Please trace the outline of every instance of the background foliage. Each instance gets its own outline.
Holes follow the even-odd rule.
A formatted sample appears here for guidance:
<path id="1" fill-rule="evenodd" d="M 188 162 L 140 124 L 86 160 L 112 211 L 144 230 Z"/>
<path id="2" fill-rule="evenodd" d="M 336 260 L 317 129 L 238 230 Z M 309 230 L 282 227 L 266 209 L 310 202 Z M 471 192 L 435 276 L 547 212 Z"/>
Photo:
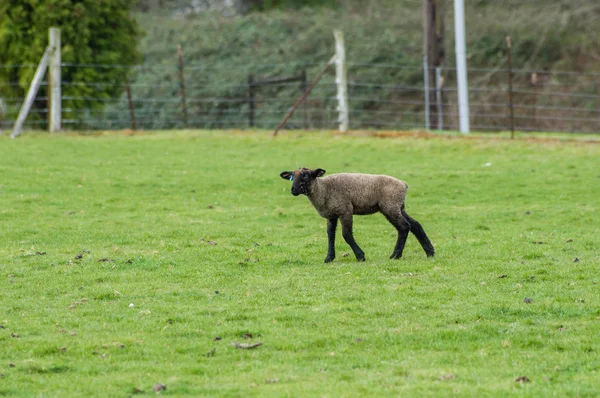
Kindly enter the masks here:
<path id="1" fill-rule="evenodd" d="M 90 96 L 109 99 L 122 94 L 120 89 L 111 85 L 125 81 L 130 68 L 141 60 L 138 45 L 141 32 L 135 19 L 129 13 L 133 0 L 0 0 L 0 64 L 16 65 L 21 64 L 33 65 L 31 67 L 17 68 L 6 67 L 0 68 L 0 83 L 19 83 L 15 86 L 2 86 L 1 97 L 23 97 L 35 72 L 35 68 L 44 52 L 48 42 L 48 29 L 54 26 L 61 27 L 62 55 L 62 63 L 89 64 L 120 64 L 126 66 L 118 69 L 97 69 L 86 67 L 62 67 L 62 82 L 77 82 L 82 84 L 63 86 L 63 96 L 81 98 Z M 67 100 L 63 101 L 63 108 L 77 108 L 98 106 L 102 103 L 82 100 Z"/>
<path id="2" fill-rule="evenodd" d="M 419 1 L 348 1 L 336 1 L 333 7 L 295 7 L 284 2 L 262 2 L 262 12 L 253 12 L 231 17 L 218 12 L 183 15 L 176 6 L 155 7 L 136 15 L 147 35 L 142 42 L 146 69 L 138 71 L 136 83 L 145 86 L 134 89 L 134 98 L 172 97 L 173 103 L 142 103 L 136 110 L 141 116 L 153 115 L 147 127 L 161 128 L 182 125 L 177 66 L 176 45 L 181 43 L 184 53 L 187 97 L 195 98 L 222 98 L 230 102 L 198 101 L 188 103 L 189 114 L 202 118 L 204 127 L 232 127 L 248 109 L 246 101 L 233 101 L 247 96 L 247 76 L 252 73 L 257 80 L 296 75 L 304 68 L 311 79 L 334 52 L 332 29 L 339 28 L 345 32 L 349 80 L 367 85 L 350 87 L 353 124 L 372 121 L 374 112 L 384 119 L 396 122 L 400 110 L 409 112 L 402 119 L 402 123 L 422 125 L 422 115 L 409 115 L 422 111 L 422 7 Z M 506 84 L 505 36 L 512 36 L 514 67 L 544 71 L 581 71 L 600 70 L 600 39 L 595 32 L 600 10 L 600 5 L 590 0 L 567 2 L 556 0 L 519 3 L 506 0 L 491 2 L 482 1 L 466 4 L 468 63 L 470 68 L 491 68 L 499 72 L 470 72 L 470 87 L 500 86 L 495 98 L 485 97 L 485 93 L 472 93 L 482 102 L 506 102 L 502 86 Z M 272 127 L 298 95 L 298 85 L 260 88 L 258 98 L 264 101 L 257 107 L 259 127 Z M 317 126 L 334 126 L 336 117 L 335 88 L 331 71 L 311 94 L 311 106 L 320 112 L 310 116 Z M 584 77 L 574 74 L 539 78 L 548 90 L 557 90 L 556 86 L 595 94 L 597 87 Z M 448 67 L 454 66 L 453 13 L 451 2 L 446 2 L 446 48 Z M 595 108 L 598 100 L 574 96 L 563 100 L 562 106 Z M 535 98 L 519 98 L 525 103 L 533 101 L 540 106 L 556 106 L 552 99 L 540 95 Z M 127 106 L 124 98 L 111 112 L 113 120 L 125 116 L 124 127 L 129 123 L 122 110 Z M 516 73 L 514 86 L 527 87 L 530 83 L 530 74 Z M 448 85 L 453 85 L 454 73 L 450 71 L 445 77 Z M 382 90 L 377 84 L 396 85 L 397 89 Z M 388 68 L 369 67 L 370 63 L 397 66 Z M 170 82 L 173 86 L 156 88 L 151 85 Z M 305 127 L 297 119 L 293 119 L 291 127 Z M 399 105 L 394 102 L 405 101 L 410 103 Z M 162 70 L 150 70 L 159 65 Z"/>

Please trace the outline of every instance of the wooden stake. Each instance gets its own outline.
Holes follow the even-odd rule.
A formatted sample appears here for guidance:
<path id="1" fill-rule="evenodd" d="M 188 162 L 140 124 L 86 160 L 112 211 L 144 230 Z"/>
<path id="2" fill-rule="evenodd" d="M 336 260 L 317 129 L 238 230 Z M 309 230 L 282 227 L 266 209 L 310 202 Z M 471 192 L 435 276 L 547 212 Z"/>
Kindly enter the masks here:
<path id="1" fill-rule="evenodd" d="M 509 105 L 510 121 L 511 139 L 515 139 L 514 124 L 514 117 L 513 94 L 513 76 L 511 58 L 511 41 L 510 36 L 506 37 L 507 54 L 508 76 L 508 97 Z"/>
<path id="2" fill-rule="evenodd" d="M 128 100 L 128 104 L 130 115 L 131 129 L 135 131 L 137 127 L 134 110 L 134 106 L 133 105 L 131 92 L 129 83 L 127 80 L 126 85 L 126 91 Z"/>
<path id="3" fill-rule="evenodd" d="M 13 132 L 11 136 L 12 139 L 16 138 L 21 132 L 24 123 L 34 101 L 48 66 L 48 61 L 52 49 L 49 45 L 45 50 L 45 51 L 37 68 L 31 84 L 26 97 L 20 109 L 18 117 L 13 128 Z"/>
<path id="4" fill-rule="evenodd" d="M 333 55 L 327 64 L 320 72 L 316 77 L 311 84 L 300 98 L 296 101 L 283 119 L 275 129 L 273 133 L 272 132 L 272 137 L 275 137 L 280 129 L 281 129 L 292 115 L 297 108 L 308 96 L 312 90 L 325 73 L 329 68 L 335 61 L 337 55 Z"/>
<path id="5" fill-rule="evenodd" d="M 254 128 L 255 112 L 255 100 L 254 79 L 254 75 L 249 73 L 248 78 L 248 103 L 249 111 L 248 115 L 249 123 L 249 127 Z"/>
<path id="6" fill-rule="evenodd" d="M 182 100 L 182 109 L 184 118 L 184 122 L 185 128 L 188 128 L 188 116 L 186 102 L 185 88 L 184 75 L 183 63 L 182 48 L 179 44 L 177 47 L 178 61 L 179 74 L 180 80 L 180 85 Z"/>

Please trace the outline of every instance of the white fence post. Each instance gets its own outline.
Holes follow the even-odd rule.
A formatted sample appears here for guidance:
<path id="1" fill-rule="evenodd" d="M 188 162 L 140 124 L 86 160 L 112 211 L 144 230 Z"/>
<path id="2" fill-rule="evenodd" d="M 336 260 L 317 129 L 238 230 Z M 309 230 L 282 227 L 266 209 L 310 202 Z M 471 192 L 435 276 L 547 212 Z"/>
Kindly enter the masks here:
<path id="1" fill-rule="evenodd" d="M 455 43 L 456 61 L 456 71 L 457 75 L 459 115 L 460 132 L 466 134 L 470 132 L 469 109 L 468 86 L 467 78 L 465 32 L 464 9 L 464 0 L 454 0 Z"/>
<path id="2" fill-rule="evenodd" d="M 49 46 L 51 50 L 49 65 L 50 100 L 50 108 L 49 129 L 50 133 L 61 131 L 61 36 L 60 28 L 49 28 Z"/>
<path id="3" fill-rule="evenodd" d="M 336 51 L 336 74 L 337 96 L 338 104 L 337 109 L 339 113 L 339 131 L 344 132 L 348 131 L 349 123 L 348 96 L 347 91 L 347 71 L 345 57 L 344 36 L 342 31 L 338 30 L 334 30 L 334 34 Z"/>
<path id="4" fill-rule="evenodd" d="M 437 125 L 439 131 L 443 131 L 443 110 L 442 95 L 442 91 L 443 81 L 441 73 L 441 68 L 437 66 L 435 71 L 436 79 L 436 95 L 437 111 L 438 115 L 437 120 L 438 120 Z"/>
<path id="5" fill-rule="evenodd" d="M 48 46 L 45 51 L 36 71 L 25 100 L 22 105 L 17 119 L 14 126 L 11 138 L 16 138 L 20 133 L 26 118 L 30 110 L 43 79 L 43 78 L 48 66 L 49 55 L 52 47 Z"/>

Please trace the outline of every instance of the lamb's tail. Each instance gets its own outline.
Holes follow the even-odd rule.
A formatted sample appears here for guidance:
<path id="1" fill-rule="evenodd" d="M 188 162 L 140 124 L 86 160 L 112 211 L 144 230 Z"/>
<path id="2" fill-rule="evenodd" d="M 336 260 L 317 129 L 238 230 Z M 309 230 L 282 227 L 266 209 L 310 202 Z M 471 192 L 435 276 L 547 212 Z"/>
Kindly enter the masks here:
<path id="1" fill-rule="evenodd" d="M 411 225 L 410 230 L 415 236 L 419 242 L 426 253 L 428 257 L 433 257 L 435 253 L 434 247 L 429 239 L 420 223 L 408 215 L 405 211 L 404 205 L 402 205 L 401 212 L 403 216 Z"/>

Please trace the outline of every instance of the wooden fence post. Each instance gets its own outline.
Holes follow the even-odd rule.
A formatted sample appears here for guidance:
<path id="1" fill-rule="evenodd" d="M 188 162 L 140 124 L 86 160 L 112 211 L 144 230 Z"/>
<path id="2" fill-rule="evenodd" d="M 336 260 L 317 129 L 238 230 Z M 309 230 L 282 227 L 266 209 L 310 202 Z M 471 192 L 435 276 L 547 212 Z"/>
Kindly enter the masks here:
<path id="1" fill-rule="evenodd" d="M 508 77 L 508 101 L 509 107 L 510 121 L 511 139 L 514 139 L 515 135 L 514 128 L 514 118 L 513 95 L 513 76 L 511 58 L 511 41 L 510 36 L 506 36 L 507 55 Z"/>
<path id="2" fill-rule="evenodd" d="M 34 101 L 48 66 L 48 61 L 52 47 L 48 46 L 45 51 L 35 73 L 31 84 L 24 101 L 20 109 L 19 114 L 13 128 L 11 138 L 16 138 L 20 133 L 26 118 Z"/>
<path id="3" fill-rule="evenodd" d="M 306 92 L 308 83 L 307 80 L 307 76 L 306 71 L 304 68 L 301 72 L 301 84 L 300 88 L 303 94 Z M 308 122 L 307 105 L 305 100 L 302 105 L 303 107 L 303 127 L 305 130 L 308 129 Z"/>
<path id="4" fill-rule="evenodd" d="M 131 92 L 129 82 L 128 80 L 126 83 L 126 91 L 128 100 L 128 104 L 130 116 L 131 129 L 135 131 L 137 128 L 134 109 Z"/>
<path id="5" fill-rule="evenodd" d="M 183 58 L 181 45 L 178 45 L 177 48 L 178 60 L 178 64 L 180 83 L 180 91 L 182 99 L 182 108 L 184 120 L 184 124 L 185 128 L 188 128 L 188 116 L 186 102 L 184 74 Z"/>
<path id="6" fill-rule="evenodd" d="M 442 93 L 443 81 L 441 73 L 441 68 L 436 66 L 435 70 L 436 82 L 436 91 L 437 113 L 437 126 L 439 131 L 443 131 L 443 112 Z"/>
<path id="7" fill-rule="evenodd" d="M 308 96 L 312 90 L 316 85 L 329 68 L 335 61 L 337 55 L 333 55 L 330 59 L 326 65 L 317 75 L 304 93 L 292 106 L 282 120 L 276 127 L 272 134 L 272 138 L 273 137 L 277 136 L 278 131 L 281 129 L 293 114 L 297 108 Z"/>
<path id="8" fill-rule="evenodd" d="M 49 63 L 49 80 L 50 87 L 49 132 L 52 133 L 57 132 L 61 130 L 61 47 L 61 32 L 59 28 L 53 27 L 49 29 L 49 46 L 51 49 Z"/>
<path id="9" fill-rule="evenodd" d="M 249 111 L 248 115 L 249 121 L 249 127 L 254 127 L 255 119 L 255 94 L 254 75 L 249 73 L 248 78 L 248 101 Z"/>

